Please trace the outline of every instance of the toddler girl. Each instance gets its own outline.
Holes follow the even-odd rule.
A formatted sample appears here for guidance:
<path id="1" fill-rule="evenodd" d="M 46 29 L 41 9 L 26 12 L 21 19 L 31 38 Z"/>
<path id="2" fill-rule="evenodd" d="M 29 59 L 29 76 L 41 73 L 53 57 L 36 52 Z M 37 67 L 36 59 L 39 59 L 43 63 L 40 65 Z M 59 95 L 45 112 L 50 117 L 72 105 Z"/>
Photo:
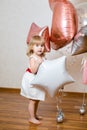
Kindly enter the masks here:
<path id="1" fill-rule="evenodd" d="M 27 98 L 29 98 L 29 103 L 28 107 L 29 115 L 29 122 L 33 123 L 38 125 L 39 124 L 41 123 L 39 118 L 36 113 L 37 113 L 37 109 L 38 107 L 39 101 L 44 101 L 45 99 L 45 91 L 39 88 L 33 87 L 30 83 L 34 78 L 35 74 L 36 75 L 40 65 L 45 59 L 45 42 L 43 38 L 39 36 L 33 36 L 31 39 L 29 45 L 28 43 L 28 48 L 27 55 L 29 58 L 29 65 L 23 77 L 22 82 L 21 91 L 21 95 Z"/>

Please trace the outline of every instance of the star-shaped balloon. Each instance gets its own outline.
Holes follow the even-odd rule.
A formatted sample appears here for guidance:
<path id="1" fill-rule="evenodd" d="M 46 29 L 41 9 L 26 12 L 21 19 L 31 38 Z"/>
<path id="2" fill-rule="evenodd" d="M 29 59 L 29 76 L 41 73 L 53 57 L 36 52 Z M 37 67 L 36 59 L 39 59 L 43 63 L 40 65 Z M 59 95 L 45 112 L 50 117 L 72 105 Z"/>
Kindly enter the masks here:
<path id="1" fill-rule="evenodd" d="M 52 24 L 50 36 L 51 44 L 52 49 L 57 50 L 60 48 L 64 47 L 65 46 L 71 42 L 77 32 L 78 23 L 78 19 L 77 14 L 75 8 L 72 3 L 68 0 L 49 0 L 49 4 L 51 9 L 53 13 L 52 18 Z"/>
<path id="2" fill-rule="evenodd" d="M 75 81 L 74 80 L 72 77 L 72 76 L 69 75 L 66 69 L 66 56 L 62 56 L 62 57 L 52 60 L 47 60 L 43 62 L 40 66 L 38 71 L 35 77 L 31 83 L 32 85 L 33 83 L 33 87 L 41 87 L 48 92 L 51 97 L 53 97 L 56 93 L 58 89 L 64 85 Z"/>
<path id="3" fill-rule="evenodd" d="M 81 54 L 87 52 L 87 25 L 86 25 L 82 27 L 81 28 L 78 32 L 74 38 L 72 45 L 71 50 L 72 55 L 76 55 Z"/>
<path id="4" fill-rule="evenodd" d="M 29 44 L 31 37 L 35 35 L 38 35 L 43 37 L 45 41 L 45 51 L 48 52 L 50 51 L 50 41 L 49 34 L 49 30 L 48 26 L 40 27 L 36 24 L 34 23 L 32 23 L 29 30 L 26 42 L 28 43 L 26 44 Z"/>

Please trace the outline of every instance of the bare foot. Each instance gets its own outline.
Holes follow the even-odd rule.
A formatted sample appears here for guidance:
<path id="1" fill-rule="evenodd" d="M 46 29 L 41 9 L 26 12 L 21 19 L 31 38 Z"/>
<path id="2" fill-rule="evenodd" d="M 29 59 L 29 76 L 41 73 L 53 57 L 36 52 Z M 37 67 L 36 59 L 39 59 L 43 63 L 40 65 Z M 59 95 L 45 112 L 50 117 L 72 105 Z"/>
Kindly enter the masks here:
<path id="1" fill-rule="evenodd" d="M 38 120 L 42 120 L 43 119 L 42 116 L 40 116 L 36 115 L 36 119 Z"/>
<path id="2" fill-rule="evenodd" d="M 37 125 L 41 124 L 42 123 L 38 120 L 34 118 L 33 119 L 29 119 L 29 122 Z"/>

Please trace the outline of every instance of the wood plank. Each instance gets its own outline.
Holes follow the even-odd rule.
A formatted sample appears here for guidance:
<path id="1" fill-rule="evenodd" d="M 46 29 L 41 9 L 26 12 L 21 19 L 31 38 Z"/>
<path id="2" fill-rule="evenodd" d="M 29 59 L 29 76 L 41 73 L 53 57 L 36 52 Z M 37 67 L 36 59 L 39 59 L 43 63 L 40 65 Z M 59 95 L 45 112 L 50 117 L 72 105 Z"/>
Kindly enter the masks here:
<path id="1" fill-rule="evenodd" d="M 79 110 L 82 104 L 83 94 L 84 93 L 75 93 L 65 92 L 65 97 L 64 95 L 60 104 L 61 107 L 63 111 L 65 117 L 63 122 L 62 123 L 58 123 L 56 120 L 57 114 L 57 103 L 58 98 L 53 98 L 47 97 L 46 101 L 44 102 L 40 102 L 39 109 L 38 108 L 38 113 L 42 116 L 43 116 L 42 124 L 38 126 L 33 124 L 29 124 L 28 119 L 28 113 L 27 109 L 28 103 L 28 99 L 24 98 L 25 97 L 20 96 L 20 90 L 18 89 L 8 89 L 0 88 L 0 130 L 87 130 L 87 112 L 83 115 L 82 116 L 79 112 Z M 86 103 L 87 103 L 87 102 L 85 99 Z M 86 106 L 85 109 L 87 109 Z M 87 97 L 87 94 L 86 95 Z"/>

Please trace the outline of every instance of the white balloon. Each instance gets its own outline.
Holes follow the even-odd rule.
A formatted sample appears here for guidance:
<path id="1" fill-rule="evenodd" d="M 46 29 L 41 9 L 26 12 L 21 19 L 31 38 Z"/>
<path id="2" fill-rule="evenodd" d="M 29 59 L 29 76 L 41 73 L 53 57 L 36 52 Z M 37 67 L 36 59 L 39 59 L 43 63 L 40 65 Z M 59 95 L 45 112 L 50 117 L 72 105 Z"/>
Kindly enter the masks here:
<path id="1" fill-rule="evenodd" d="M 72 76 L 69 75 L 66 69 L 66 63 L 65 65 L 66 61 L 66 56 L 61 56 L 63 57 L 52 60 L 47 60 L 43 62 L 40 66 L 38 71 L 35 77 L 31 83 L 33 86 L 33 87 L 37 87 L 36 86 L 44 88 L 44 90 L 46 90 L 52 98 L 56 93 L 59 88 L 66 84 L 74 82 L 74 78 L 73 80 Z"/>

